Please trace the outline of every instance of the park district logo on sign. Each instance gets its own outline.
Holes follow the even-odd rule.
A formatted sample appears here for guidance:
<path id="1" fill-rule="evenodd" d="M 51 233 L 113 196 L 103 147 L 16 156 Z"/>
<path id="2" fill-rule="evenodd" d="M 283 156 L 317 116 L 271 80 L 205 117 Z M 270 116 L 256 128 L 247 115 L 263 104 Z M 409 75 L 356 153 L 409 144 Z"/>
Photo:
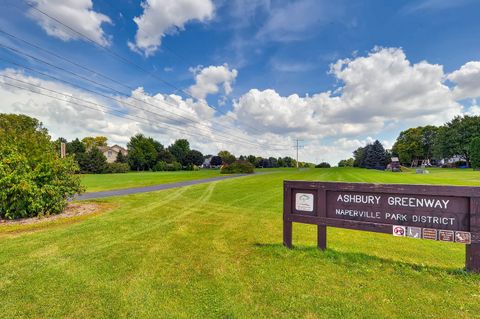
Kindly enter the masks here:
<path id="1" fill-rule="evenodd" d="M 387 185 L 356 183 L 340 183 L 318 182 L 284 181 L 284 245 L 291 248 L 292 242 L 292 223 L 297 222 L 318 225 L 318 247 L 326 250 L 326 239 L 327 226 L 393 234 L 395 236 L 434 240 L 466 244 L 466 265 L 468 270 L 480 272 L 480 187 L 437 186 L 415 185 Z"/>
<path id="2" fill-rule="evenodd" d="M 301 211 L 312 212 L 313 210 L 314 196 L 313 194 L 305 193 L 296 193 L 295 208 L 297 211 Z"/>

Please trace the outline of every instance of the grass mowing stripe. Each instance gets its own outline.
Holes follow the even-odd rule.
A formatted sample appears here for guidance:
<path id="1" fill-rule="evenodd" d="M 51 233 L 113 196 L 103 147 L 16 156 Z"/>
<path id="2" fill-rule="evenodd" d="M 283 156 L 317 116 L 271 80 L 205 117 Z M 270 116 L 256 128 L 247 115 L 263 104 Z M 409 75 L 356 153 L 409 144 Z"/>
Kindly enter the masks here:
<path id="1" fill-rule="evenodd" d="M 181 318 L 248 318 L 337 317 L 354 318 L 384 317 L 393 318 L 416 317 L 421 318 L 442 317 L 471 318 L 480 312 L 479 276 L 463 273 L 464 245 L 393 237 L 389 235 L 329 228 L 328 250 L 320 253 L 315 246 L 315 226 L 295 224 L 294 239 L 295 248 L 289 251 L 282 246 L 282 211 L 283 183 L 284 179 L 362 181 L 400 183 L 480 185 L 479 172 L 456 170 L 431 170 L 431 174 L 417 175 L 412 172 L 399 174 L 358 169 L 331 169 L 291 170 L 176 189 L 98 200 L 116 205 L 117 209 L 74 224 L 58 226 L 38 232 L 0 238 L 0 266 L 4 271 L 0 280 L 0 313 L 7 318 L 37 317 L 146 318 L 172 317 Z"/>

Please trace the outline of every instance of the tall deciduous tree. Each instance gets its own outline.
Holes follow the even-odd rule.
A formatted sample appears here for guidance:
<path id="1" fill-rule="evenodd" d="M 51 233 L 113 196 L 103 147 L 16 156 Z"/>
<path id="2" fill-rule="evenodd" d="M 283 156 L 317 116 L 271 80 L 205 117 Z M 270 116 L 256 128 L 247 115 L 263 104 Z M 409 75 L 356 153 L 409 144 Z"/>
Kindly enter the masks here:
<path id="1" fill-rule="evenodd" d="M 158 146 L 152 138 L 148 138 L 141 134 L 137 134 L 131 138 L 127 145 L 128 151 L 128 162 L 132 170 L 150 170 L 156 164 L 158 155 L 157 150 Z"/>
<path id="2" fill-rule="evenodd" d="M 457 116 L 451 121 L 445 124 L 441 129 L 437 137 L 435 150 L 439 157 L 446 158 L 458 155 L 463 157 L 470 164 L 470 144 L 474 138 L 480 136 L 480 116 Z"/>
<path id="3" fill-rule="evenodd" d="M 95 137 L 86 137 L 82 139 L 82 141 L 85 145 L 87 150 L 88 150 L 95 147 L 95 148 L 98 147 L 107 146 L 107 137 L 101 136 L 97 136 Z"/>
<path id="4" fill-rule="evenodd" d="M 435 144 L 439 129 L 437 127 L 429 125 L 429 126 L 410 128 L 401 132 L 398 137 L 392 149 L 393 155 L 398 155 L 400 162 L 409 164 L 415 160 L 431 160 L 433 156 Z"/>
<path id="5" fill-rule="evenodd" d="M 469 154 L 470 154 L 471 165 L 473 169 L 478 170 L 480 169 L 480 137 L 476 137 L 471 141 L 470 146 Z"/>
<path id="6" fill-rule="evenodd" d="M 190 146 L 188 140 L 184 139 L 178 139 L 180 140 L 176 140 L 173 144 L 168 147 L 168 151 L 175 157 L 176 161 L 180 163 L 185 166 L 187 165 L 186 161 L 186 157 L 188 153 L 190 150 Z"/>
<path id="7" fill-rule="evenodd" d="M 199 166 L 203 164 L 204 159 L 203 155 L 200 151 L 196 150 L 191 150 L 187 153 L 186 157 L 185 162 L 186 160 L 186 165 L 194 165 Z"/>
<path id="8" fill-rule="evenodd" d="M 227 164 L 231 164 L 236 161 L 236 157 L 228 151 L 224 150 L 223 150 L 218 153 L 218 154 L 222 159 L 223 163 Z"/>

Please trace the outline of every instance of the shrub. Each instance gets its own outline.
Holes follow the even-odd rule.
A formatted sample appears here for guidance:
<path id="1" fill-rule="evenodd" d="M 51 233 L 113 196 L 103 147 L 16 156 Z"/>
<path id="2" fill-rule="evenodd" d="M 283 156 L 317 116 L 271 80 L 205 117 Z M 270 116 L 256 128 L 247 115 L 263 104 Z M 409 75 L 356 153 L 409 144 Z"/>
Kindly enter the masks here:
<path id="1" fill-rule="evenodd" d="M 169 171 L 178 171 L 182 169 L 182 165 L 178 162 L 174 162 L 170 164 L 167 164 L 166 170 Z"/>
<path id="2" fill-rule="evenodd" d="M 12 219 L 48 215 L 62 212 L 67 203 L 67 199 L 75 194 L 83 191 L 80 182 L 80 178 L 73 173 L 79 168 L 72 157 L 61 159 L 56 152 L 47 131 L 38 120 L 22 115 L 14 115 L 0 114 L 0 218 Z"/>
<path id="3" fill-rule="evenodd" d="M 196 165 L 192 164 L 188 164 L 185 169 L 188 171 L 198 171 L 199 169 L 200 168 Z"/>
<path id="4" fill-rule="evenodd" d="M 108 163 L 106 164 L 104 172 L 107 173 L 125 173 L 129 172 L 130 168 L 128 164 L 126 163 L 121 163 L 115 162 L 113 163 Z"/>
<path id="5" fill-rule="evenodd" d="M 250 162 L 237 160 L 238 161 L 236 161 L 229 165 L 224 165 L 221 169 L 221 173 L 224 174 L 249 174 L 254 173 L 254 169 L 255 167 Z"/>
<path id="6" fill-rule="evenodd" d="M 158 161 L 160 162 L 157 162 L 154 166 L 152 170 L 155 171 L 166 171 L 167 169 L 167 165 L 168 165 L 167 163 L 163 161 Z"/>
<path id="7" fill-rule="evenodd" d="M 330 168 L 331 166 L 330 164 L 326 162 L 323 162 L 318 164 L 314 167 L 317 168 Z"/>

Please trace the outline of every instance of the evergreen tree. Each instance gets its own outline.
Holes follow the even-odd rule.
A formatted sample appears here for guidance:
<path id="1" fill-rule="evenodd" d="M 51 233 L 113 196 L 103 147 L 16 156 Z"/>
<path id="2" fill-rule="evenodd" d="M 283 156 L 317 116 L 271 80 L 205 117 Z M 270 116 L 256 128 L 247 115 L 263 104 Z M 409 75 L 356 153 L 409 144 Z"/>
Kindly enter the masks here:
<path id="1" fill-rule="evenodd" d="M 78 163 L 80 167 L 80 171 L 83 173 L 92 173 L 97 174 L 105 172 L 107 165 L 106 157 L 102 153 L 98 148 L 94 147 L 85 153 L 79 153 L 77 159 Z"/>
<path id="2" fill-rule="evenodd" d="M 127 163 L 128 161 L 127 157 L 121 152 L 120 151 L 117 155 L 115 162 L 118 163 Z"/>
<path id="3" fill-rule="evenodd" d="M 386 153 L 384 148 L 381 143 L 377 140 L 371 145 L 367 145 L 366 154 L 365 158 L 364 165 L 363 167 L 371 169 L 375 169 L 384 170 L 386 165 L 387 160 L 386 159 Z"/>

